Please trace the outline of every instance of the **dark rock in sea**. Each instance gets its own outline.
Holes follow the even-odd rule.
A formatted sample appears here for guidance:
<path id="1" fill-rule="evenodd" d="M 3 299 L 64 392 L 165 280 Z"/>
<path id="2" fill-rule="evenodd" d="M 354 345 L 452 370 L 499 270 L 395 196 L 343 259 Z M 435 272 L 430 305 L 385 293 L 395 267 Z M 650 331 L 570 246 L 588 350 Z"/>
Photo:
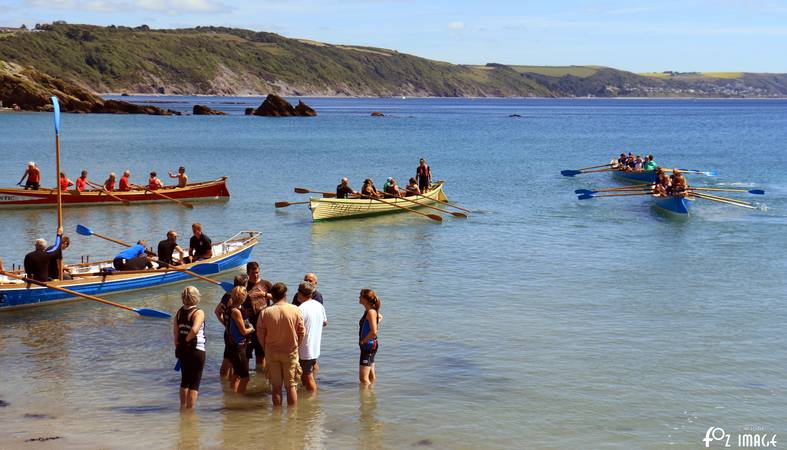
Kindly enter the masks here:
<path id="1" fill-rule="evenodd" d="M 130 95 L 128 94 L 130 93 L 125 92 L 121 93 L 121 96 L 123 97 L 127 97 Z"/>
<path id="2" fill-rule="evenodd" d="M 519 114 L 513 113 L 515 114 L 511 114 L 507 117 L 515 118 L 519 118 L 523 117 Z"/>
<path id="3" fill-rule="evenodd" d="M 280 96 L 273 94 L 269 94 L 259 108 L 254 111 L 254 115 L 261 116 L 277 117 L 300 116 L 316 116 L 316 112 L 310 107 L 304 103 L 299 101 L 298 107 L 296 108 Z"/>
<path id="4" fill-rule="evenodd" d="M 371 115 L 373 117 L 384 117 L 384 114 L 380 112 L 374 111 L 376 112 L 372 112 Z"/>
<path id="5" fill-rule="evenodd" d="M 317 115 L 315 110 L 307 105 L 303 102 L 300 99 L 298 103 L 295 107 L 295 110 L 298 116 L 312 117 Z"/>
<path id="6" fill-rule="evenodd" d="M 244 114 L 247 115 L 253 115 L 255 111 L 255 109 L 253 108 L 245 108 Z"/>
<path id="7" fill-rule="evenodd" d="M 412 445 L 414 446 L 429 446 L 433 445 L 433 441 L 430 439 L 422 439 Z"/>
<path id="8" fill-rule="evenodd" d="M 137 114 L 160 115 L 181 115 L 180 112 L 167 109 L 162 109 L 154 106 L 146 105 L 138 105 L 126 102 L 114 100 L 108 100 L 100 104 L 94 105 L 90 112 L 99 113 L 124 114 Z"/>
<path id="9" fill-rule="evenodd" d="M 41 437 L 26 439 L 25 442 L 43 442 L 60 439 L 63 438 L 60 436 L 56 436 L 52 437 Z"/>
<path id="10" fill-rule="evenodd" d="M 9 403 L 3 400 L 0 400 L 0 407 L 6 407 L 10 404 Z"/>
<path id="11" fill-rule="evenodd" d="M 24 417 L 30 419 L 54 419 L 54 417 L 46 414 L 41 414 L 28 413 L 24 414 Z"/>
<path id="12" fill-rule="evenodd" d="M 193 115 L 226 115 L 226 112 L 214 110 L 206 106 L 202 105 L 194 105 L 193 110 Z"/>

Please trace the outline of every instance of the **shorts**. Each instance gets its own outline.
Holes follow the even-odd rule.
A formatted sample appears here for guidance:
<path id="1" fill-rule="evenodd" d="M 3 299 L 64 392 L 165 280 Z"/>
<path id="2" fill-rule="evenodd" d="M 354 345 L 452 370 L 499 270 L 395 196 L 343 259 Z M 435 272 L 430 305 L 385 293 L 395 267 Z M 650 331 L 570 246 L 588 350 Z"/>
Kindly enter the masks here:
<path id="1" fill-rule="evenodd" d="M 428 180 L 423 180 L 425 181 L 419 181 L 419 188 L 422 194 L 426 193 L 429 189 L 429 184 Z"/>
<path id="2" fill-rule="evenodd" d="M 361 351 L 360 354 L 360 366 L 373 366 L 375 357 L 377 351 L 379 347 L 379 342 L 375 339 L 372 346 L 360 346 Z"/>
<path id="3" fill-rule="evenodd" d="M 231 361 L 232 357 L 232 350 L 233 352 L 232 346 L 230 343 L 228 334 L 226 332 L 223 334 L 224 342 L 224 346 L 223 359 L 225 359 Z"/>
<path id="4" fill-rule="evenodd" d="M 300 359 L 299 361 L 302 372 L 305 375 L 311 374 L 317 362 L 317 359 L 312 359 L 308 360 Z"/>
<path id="5" fill-rule="evenodd" d="M 246 343 L 241 345 L 230 346 L 229 353 L 229 359 L 233 367 L 234 375 L 240 378 L 249 378 L 249 367 L 246 349 Z"/>
<path id="6" fill-rule="evenodd" d="M 180 387 L 196 391 L 199 391 L 203 369 L 204 369 L 206 352 L 203 350 L 193 349 L 189 349 L 182 352 L 182 357 L 180 358 L 181 366 L 181 373 L 182 377 Z"/>
<path id="7" fill-rule="evenodd" d="M 266 353 L 265 357 L 266 365 L 266 375 L 273 386 L 284 386 L 288 388 L 293 388 L 297 387 L 298 381 L 302 373 L 301 367 L 299 363 L 298 350 L 296 349 L 290 353 L 274 352 L 270 351 Z"/>
<path id="8" fill-rule="evenodd" d="M 250 360 L 254 354 L 256 354 L 257 364 L 261 363 L 265 356 L 264 350 L 257 337 L 256 332 L 253 333 L 246 338 L 248 342 L 246 349 L 247 355 L 247 359 Z"/>
<path id="9" fill-rule="evenodd" d="M 40 184 L 36 182 L 33 182 L 27 181 L 24 188 L 25 190 L 30 189 L 34 190 L 38 190 L 40 186 Z"/>

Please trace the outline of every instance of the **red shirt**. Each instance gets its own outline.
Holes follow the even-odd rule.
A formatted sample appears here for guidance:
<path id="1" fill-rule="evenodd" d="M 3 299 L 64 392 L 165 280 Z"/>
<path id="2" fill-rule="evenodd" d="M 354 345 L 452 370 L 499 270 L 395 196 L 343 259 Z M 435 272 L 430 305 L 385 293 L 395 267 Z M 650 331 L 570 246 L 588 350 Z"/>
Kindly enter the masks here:
<path id="1" fill-rule="evenodd" d="M 65 177 L 60 177 L 60 185 L 61 191 L 63 191 L 67 190 L 69 186 L 73 186 L 74 184 L 73 182 Z"/>
<path id="2" fill-rule="evenodd" d="M 40 172 L 38 168 L 34 167 L 27 170 L 28 180 L 31 183 L 40 183 Z"/>
<path id="3" fill-rule="evenodd" d="M 151 190 L 155 190 L 160 188 L 162 184 L 162 182 L 156 177 L 150 177 L 149 180 L 148 189 Z"/>
<path id="4" fill-rule="evenodd" d="M 118 190 L 121 191 L 126 191 L 130 190 L 129 187 L 129 181 L 127 177 L 123 176 L 120 178 Z"/>
<path id="5" fill-rule="evenodd" d="M 79 192 L 83 192 L 88 187 L 86 178 L 79 177 L 76 181 L 76 188 Z"/>
<path id="6" fill-rule="evenodd" d="M 107 180 L 104 185 L 104 189 L 111 192 L 112 191 L 114 191 L 115 184 L 114 181 Z"/>

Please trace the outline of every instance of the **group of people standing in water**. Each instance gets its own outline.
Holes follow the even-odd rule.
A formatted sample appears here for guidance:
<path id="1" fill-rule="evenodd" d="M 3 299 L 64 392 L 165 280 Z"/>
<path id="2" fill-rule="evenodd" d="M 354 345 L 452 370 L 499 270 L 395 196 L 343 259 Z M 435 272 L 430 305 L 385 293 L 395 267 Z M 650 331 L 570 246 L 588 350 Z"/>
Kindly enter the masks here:
<path id="1" fill-rule="evenodd" d="M 224 295 L 215 308 L 214 315 L 224 328 L 223 338 L 224 348 L 220 377 L 228 379 L 230 388 L 236 393 L 244 395 L 250 377 L 249 362 L 254 357 L 257 374 L 263 374 L 270 384 L 273 406 L 281 406 L 285 390 L 288 405 L 296 405 L 299 382 L 309 393 L 317 392 L 316 376 L 319 371 L 318 359 L 321 353 L 322 330 L 328 323 L 322 295 L 317 290 L 317 276 L 308 272 L 299 284 L 290 304 L 287 300 L 288 287 L 282 282 L 273 283 L 260 277 L 260 265 L 253 261 L 247 264 L 246 273 L 235 276 L 233 289 Z M 181 409 L 195 408 L 206 358 L 205 312 L 199 308 L 201 296 L 197 288 L 188 285 L 181 294 L 183 306 L 176 313 L 173 323 L 173 339 L 181 373 L 180 396 Z M 359 322 L 359 380 L 362 385 L 371 385 L 376 381 L 375 356 L 379 348 L 378 331 L 382 317 L 380 313 L 381 301 L 372 289 L 361 289 L 358 302 L 365 310 Z"/>
<path id="2" fill-rule="evenodd" d="M 165 188 L 164 184 L 155 171 L 150 172 L 148 181 L 145 186 L 136 186 L 130 182 L 131 172 L 128 170 L 124 171 L 118 182 L 115 172 L 111 172 L 106 180 L 101 184 L 94 183 L 88 180 L 88 170 L 82 170 L 80 175 L 75 182 L 69 179 L 64 172 L 60 172 L 59 177 L 59 186 L 62 191 L 66 191 L 73 186 L 76 192 L 83 192 L 91 188 L 94 190 L 111 192 L 118 191 L 129 191 L 133 188 L 140 189 L 155 190 Z M 31 161 L 17 185 L 21 186 L 24 181 L 24 190 L 37 190 L 40 188 L 41 176 L 40 170 L 35 163 Z M 168 171 L 168 177 L 178 180 L 177 187 L 182 188 L 186 186 L 188 182 L 185 167 L 180 166 L 177 174 Z"/>
<path id="3" fill-rule="evenodd" d="M 431 170 L 424 158 L 421 158 L 416 172 L 416 176 L 410 178 L 407 186 L 403 188 L 399 187 L 396 181 L 393 177 L 389 177 L 383 187 L 382 191 L 379 191 L 371 178 L 365 179 L 360 192 L 354 191 L 349 185 L 349 179 L 345 176 L 335 190 L 337 198 L 393 198 L 426 194 L 430 187 L 432 182 Z"/>

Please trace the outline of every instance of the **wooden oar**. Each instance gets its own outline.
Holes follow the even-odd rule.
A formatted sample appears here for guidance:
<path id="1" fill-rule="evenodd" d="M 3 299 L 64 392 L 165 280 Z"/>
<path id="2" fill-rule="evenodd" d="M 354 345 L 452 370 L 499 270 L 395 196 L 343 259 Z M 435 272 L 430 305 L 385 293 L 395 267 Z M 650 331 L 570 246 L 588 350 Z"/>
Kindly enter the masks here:
<path id="1" fill-rule="evenodd" d="M 0 274 L 4 275 L 8 277 L 24 281 L 28 283 L 37 285 L 64 292 L 76 296 L 132 311 L 146 317 L 167 318 L 172 316 L 168 313 L 148 308 L 134 308 L 124 305 L 116 303 L 91 295 L 82 293 L 47 283 L 42 282 L 0 270 Z"/>
<path id="2" fill-rule="evenodd" d="M 646 184 L 641 184 L 622 187 L 611 188 L 593 189 L 580 189 L 574 190 L 575 194 L 590 194 L 604 192 L 624 191 L 637 190 L 647 189 L 647 187 L 652 187 L 654 183 L 644 183 Z"/>
<path id="3" fill-rule="evenodd" d="M 608 169 L 588 170 L 563 170 L 561 171 L 561 175 L 569 177 L 573 177 L 580 174 L 589 173 L 605 172 L 606 171 L 619 170 L 616 168 L 606 168 Z"/>
<path id="4" fill-rule="evenodd" d="M 689 174 L 700 174 L 712 177 L 718 176 L 717 171 L 704 171 L 693 169 L 685 169 L 677 168 L 679 169 L 665 168 L 661 167 L 664 171 L 669 172 L 676 170 L 682 173 Z"/>
<path id="5" fill-rule="evenodd" d="M 757 195 L 764 195 L 766 191 L 759 189 L 746 190 L 744 189 L 736 189 L 714 188 L 703 188 L 691 187 L 690 190 L 712 191 L 727 192 L 734 192 L 747 193 Z"/>
<path id="6" fill-rule="evenodd" d="M 192 209 L 195 207 L 190 203 L 176 199 L 166 195 L 139 185 L 130 184 L 130 186 L 135 188 L 140 189 L 166 199 L 172 201 L 181 205 L 182 206 Z"/>
<path id="7" fill-rule="evenodd" d="M 725 201 L 731 201 L 729 202 L 739 203 L 747 205 L 751 205 L 751 203 L 749 202 L 744 201 L 730 198 L 726 197 L 718 196 L 710 194 L 696 192 L 692 192 L 691 195 L 698 196 L 713 198 Z"/>
<path id="8" fill-rule="evenodd" d="M 405 210 L 412 213 L 418 214 L 436 221 L 442 222 L 442 217 L 435 214 L 429 214 L 425 213 L 406 207 L 390 202 L 377 198 L 369 197 L 371 196 L 362 195 L 363 198 L 367 198 L 376 201 Z"/>
<path id="9" fill-rule="evenodd" d="M 694 196 L 703 199 L 716 202 L 723 203 L 750 209 L 756 209 L 756 207 L 746 204 L 733 201 L 728 201 L 720 199 L 715 197 L 707 196 L 705 194 L 695 193 Z"/>
<path id="10" fill-rule="evenodd" d="M 445 205 L 464 211 L 469 213 L 472 212 L 471 210 L 464 208 L 450 202 L 437 199 L 434 199 L 438 202 Z"/>
<path id="11" fill-rule="evenodd" d="M 648 195 L 652 195 L 653 193 L 651 190 L 650 192 L 634 193 L 613 194 L 609 194 L 595 195 L 587 194 L 579 195 L 578 198 L 579 200 L 583 200 L 602 197 L 608 197 L 629 196 Z"/>
<path id="12" fill-rule="evenodd" d="M 125 205 L 129 205 L 129 201 L 121 198 L 112 194 L 102 186 L 96 184 L 91 182 L 88 182 L 88 184 L 115 200 L 121 202 Z"/>
<path id="13" fill-rule="evenodd" d="M 276 202 L 275 205 L 276 208 L 280 208 L 285 207 L 296 204 L 306 204 L 310 203 L 310 201 L 290 202 L 282 201 L 280 202 Z"/>
<path id="14" fill-rule="evenodd" d="M 585 170 L 594 169 L 604 167 L 609 167 L 615 164 L 616 163 L 608 163 L 606 164 L 594 166 L 591 166 L 578 169 L 575 170 L 578 170 L 582 171 Z"/>
<path id="15" fill-rule="evenodd" d="M 300 194 L 311 193 L 322 194 L 324 198 L 332 198 L 336 196 L 336 194 L 332 192 L 326 192 L 311 190 L 304 188 L 299 188 L 297 187 L 293 189 L 295 193 L 302 193 Z"/>
<path id="16" fill-rule="evenodd" d="M 450 214 L 455 217 L 463 218 L 467 218 L 466 214 L 458 212 L 453 212 L 442 209 L 429 204 L 423 203 L 410 199 L 406 197 L 395 197 L 421 206 L 426 207 L 448 214 Z M 390 195 L 389 193 L 385 195 Z"/>
<path id="17" fill-rule="evenodd" d="M 177 267 L 157 259 L 158 263 L 170 269 L 185 273 L 191 276 L 213 284 L 221 286 L 227 292 L 231 291 L 235 286 L 231 283 L 214 280 L 198 274 L 189 270 Z M 79 224 L 76 228 L 77 234 L 88 236 L 94 236 L 128 247 L 132 247 L 132 245 L 125 242 L 108 237 L 94 232 L 86 226 Z M 157 256 L 155 254 L 146 250 L 145 253 L 153 256 Z"/>

